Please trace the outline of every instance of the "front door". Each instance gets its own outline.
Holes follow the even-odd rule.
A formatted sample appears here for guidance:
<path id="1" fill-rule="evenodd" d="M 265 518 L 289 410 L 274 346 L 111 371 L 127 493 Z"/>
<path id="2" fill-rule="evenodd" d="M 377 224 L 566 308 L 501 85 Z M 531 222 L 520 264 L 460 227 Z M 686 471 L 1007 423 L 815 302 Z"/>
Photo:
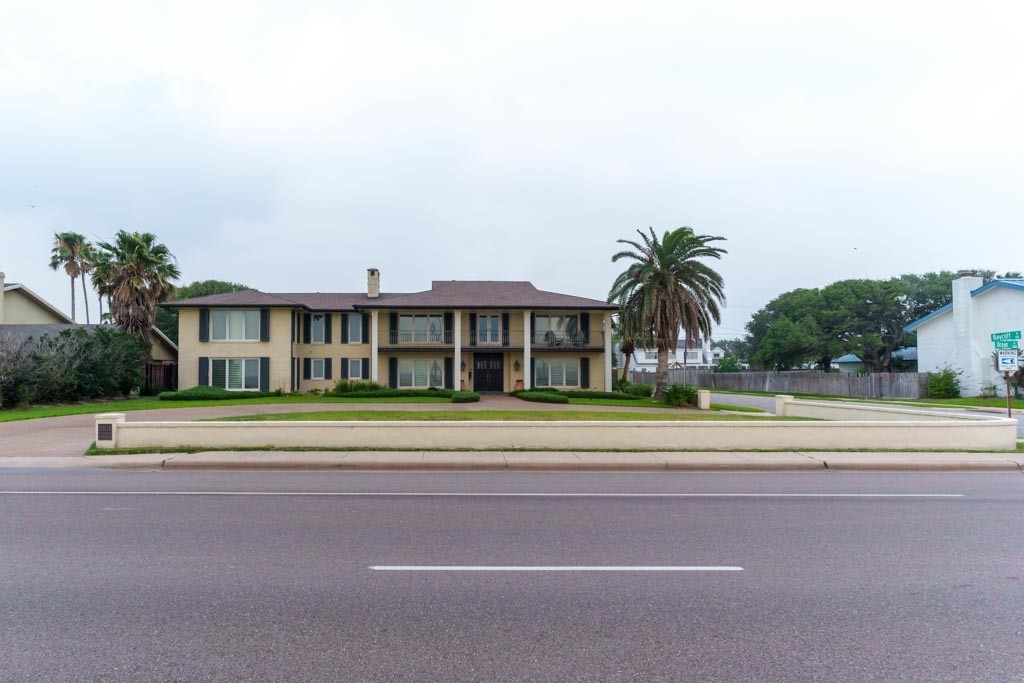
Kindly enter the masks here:
<path id="1" fill-rule="evenodd" d="M 474 357 L 474 392 L 503 392 L 503 354 L 499 353 L 492 354 L 476 353 Z"/>

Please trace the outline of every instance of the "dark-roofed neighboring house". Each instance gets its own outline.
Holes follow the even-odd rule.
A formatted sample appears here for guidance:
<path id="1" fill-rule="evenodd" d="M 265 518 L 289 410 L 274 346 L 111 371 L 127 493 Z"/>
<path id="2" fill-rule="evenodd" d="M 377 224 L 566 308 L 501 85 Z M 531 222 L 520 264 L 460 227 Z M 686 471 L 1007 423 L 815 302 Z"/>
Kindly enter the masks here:
<path id="1" fill-rule="evenodd" d="M 601 300 L 544 291 L 525 281 L 434 281 L 429 290 L 415 293 L 381 293 L 379 270 L 369 269 L 366 293 L 267 293 L 249 290 L 169 302 L 162 305 L 179 309 L 179 388 L 210 384 L 232 390 L 265 390 L 304 391 L 331 388 L 339 379 L 362 379 L 397 388 L 459 388 L 487 392 L 508 392 L 517 388 L 554 387 L 562 389 L 603 390 L 611 388 L 611 316 L 618 308 Z"/>

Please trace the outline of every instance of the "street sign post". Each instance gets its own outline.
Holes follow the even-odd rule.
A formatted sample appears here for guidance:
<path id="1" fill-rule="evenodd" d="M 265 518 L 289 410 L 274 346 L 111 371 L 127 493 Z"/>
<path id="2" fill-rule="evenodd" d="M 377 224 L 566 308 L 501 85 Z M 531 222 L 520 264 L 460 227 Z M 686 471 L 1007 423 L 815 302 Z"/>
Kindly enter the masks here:
<path id="1" fill-rule="evenodd" d="M 991 333 L 990 338 L 992 342 L 1002 341 L 1021 340 L 1022 336 L 1020 331 L 1009 331 L 1005 332 Z"/>
<path id="2" fill-rule="evenodd" d="M 1018 350 L 1015 348 L 1011 349 L 1000 349 L 996 351 L 995 360 L 995 367 L 996 371 L 1002 373 L 1004 377 L 1006 385 L 1007 411 L 1008 417 L 1012 418 L 1012 401 L 1010 377 L 1019 371 Z M 998 341 L 992 340 L 996 343 L 998 349 Z"/>

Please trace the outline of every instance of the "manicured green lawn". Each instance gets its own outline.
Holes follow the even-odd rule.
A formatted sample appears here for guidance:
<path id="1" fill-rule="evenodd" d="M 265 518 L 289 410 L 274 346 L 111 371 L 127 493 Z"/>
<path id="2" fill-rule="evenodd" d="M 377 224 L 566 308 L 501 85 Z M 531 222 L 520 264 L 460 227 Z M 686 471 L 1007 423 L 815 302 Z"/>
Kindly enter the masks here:
<path id="1" fill-rule="evenodd" d="M 342 398 L 304 395 L 292 396 L 288 395 L 259 398 L 198 401 L 162 401 L 155 398 L 146 398 L 104 401 L 77 404 L 50 406 L 37 406 L 24 409 L 10 409 L 0 410 L 0 423 L 11 421 L 60 416 L 144 410 L 262 404 L 347 403 L 450 403 L 449 399 L 442 397 L 397 397 L 375 398 Z"/>
<path id="2" fill-rule="evenodd" d="M 915 399 L 885 399 L 886 402 L 893 402 L 906 403 L 911 405 L 924 404 L 944 405 L 974 407 L 981 407 L 1001 409 L 1006 409 L 1006 398 L 988 398 L 968 397 L 966 398 L 940 399 L 931 398 Z M 1011 400 L 1012 407 L 1016 409 L 1024 409 L 1024 400 Z"/>
<path id="3" fill-rule="evenodd" d="M 745 406 L 740 406 L 712 403 L 710 406 L 711 410 L 722 411 L 728 411 L 746 413 L 767 413 L 764 410 L 757 408 Z"/>
<path id="4" fill-rule="evenodd" d="M 680 420 L 700 421 L 705 420 L 732 421 L 746 419 L 741 416 L 670 411 L 645 413 L 605 411 L 539 410 L 461 410 L 415 411 L 374 410 L 356 410 L 352 411 L 333 411 L 255 415 L 219 418 L 214 421 L 352 421 L 359 420 L 391 421 L 408 420 L 447 421 L 597 421 Z"/>
<path id="5" fill-rule="evenodd" d="M 574 405 L 591 405 L 621 407 L 648 408 L 670 410 L 675 410 L 659 403 L 654 402 L 648 399 L 631 400 L 627 399 L 591 398 L 574 398 L 569 396 L 569 404 Z"/>

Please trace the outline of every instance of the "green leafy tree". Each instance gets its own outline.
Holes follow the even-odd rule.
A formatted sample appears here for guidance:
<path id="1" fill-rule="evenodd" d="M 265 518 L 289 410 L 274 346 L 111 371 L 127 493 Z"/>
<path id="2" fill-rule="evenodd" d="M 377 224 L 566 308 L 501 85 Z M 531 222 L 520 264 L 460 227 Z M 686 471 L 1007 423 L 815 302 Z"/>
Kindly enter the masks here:
<path id="1" fill-rule="evenodd" d="M 784 316 L 774 322 L 768 330 L 753 360 L 759 365 L 772 370 L 788 370 L 800 366 L 814 358 L 818 340 L 805 322 L 799 324 Z"/>
<path id="2" fill-rule="evenodd" d="M 739 372 L 743 371 L 743 367 L 735 355 L 730 354 L 726 354 L 714 368 L 714 372 L 718 373 Z"/>
<path id="3" fill-rule="evenodd" d="M 177 288 L 169 295 L 167 300 L 171 301 L 211 295 L 229 293 L 251 288 L 242 284 L 218 280 L 205 280 L 193 282 Z M 178 343 L 178 314 L 177 310 L 162 308 L 158 308 L 155 319 L 155 324 L 161 331 L 176 344 Z"/>
<path id="4" fill-rule="evenodd" d="M 681 328 L 689 340 L 710 336 L 712 324 L 720 322 L 720 311 L 725 299 L 722 276 L 703 261 L 707 259 L 719 259 L 727 251 L 713 244 L 725 238 L 696 234 L 688 226 L 666 232 L 660 239 L 650 227 L 649 234 L 639 230 L 640 241 L 617 240 L 631 248 L 613 254 L 612 261 L 628 260 L 630 265 L 613 282 L 608 301 L 628 302 L 638 317 L 641 343 L 647 347 L 652 339 L 659 352 L 656 373 L 655 399 L 659 399 L 666 386 L 668 374 L 667 363 L 668 351 L 677 347 Z"/>
<path id="5" fill-rule="evenodd" d="M 75 295 L 76 281 L 80 276 L 85 301 L 86 321 L 89 324 L 88 296 L 85 280 L 85 276 L 88 269 L 87 259 L 90 247 L 85 237 L 80 234 L 72 232 L 55 233 L 51 253 L 50 266 L 54 271 L 63 268 L 70 279 L 71 285 L 71 319 L 76 320 L 76 299 Z"/>
<path id="6" fill-rule="evenodd" d="M 100 294 L 109 297 L 112 318 L 119 328 L 133 335 L 145 344 L 147 363 L 150 359 L 151 347 L 150 332 L 154 323 L 157 305 L 173 292 L 173 283 L 180 275 L 175 258 L 166 245 L 158 242 L 156 236 L 151 233 L 131 232 L 120 230 L 111 242 L 99 242 L 96 246 L 106 254 L 97 264 L 91 277 Z"/>

